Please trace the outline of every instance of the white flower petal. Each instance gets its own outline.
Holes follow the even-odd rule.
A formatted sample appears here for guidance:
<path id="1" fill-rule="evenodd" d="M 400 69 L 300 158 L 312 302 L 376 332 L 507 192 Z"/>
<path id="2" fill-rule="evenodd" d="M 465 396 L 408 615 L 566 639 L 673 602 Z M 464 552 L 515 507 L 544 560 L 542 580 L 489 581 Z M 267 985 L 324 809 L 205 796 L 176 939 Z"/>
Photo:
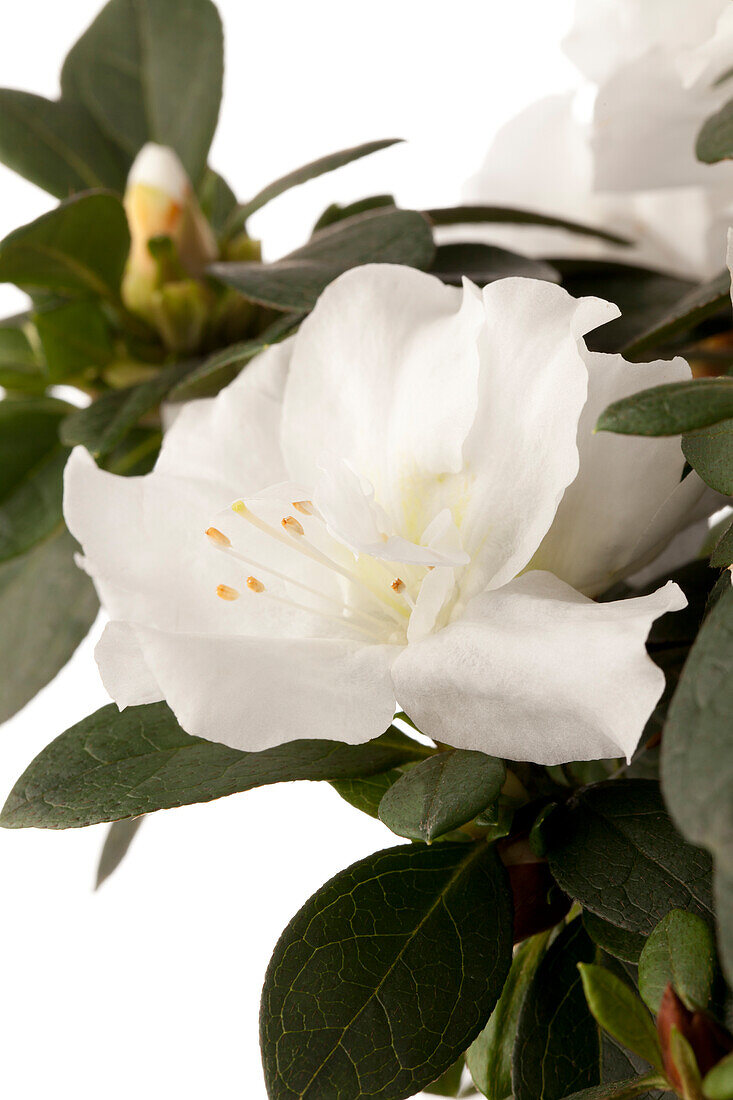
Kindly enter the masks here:
<path id="1" fill-rule="evenodd" d="M 162 700 L 164 696 L 147 662 L 134 626 L 123 621 L 112 621 L 107 624 L 95 649 L 95 657 L 105 689 L 120 708 L 146 704 Z"/>
<path id="2" fill-rule="evenodd" d="M 677 437 L 643 438 L 593 431 L 601 412 L 614 401 L 650 387 L 691 378 L 690 366 L 682 359 L 641 364 L 627 363 L 622 356 L 586 352 L 589 375 L 588 399 L 580 419 L 578 434 L 580 465 L 578 476 L 565 492 L 552 525 L 533 560 L 532 568 L 550 571 L 575 588 L 591 596 L 600 593 L 633 568 L 640 555 L 639 540 L 667 499 L 676 491 L 685 463 Z M 667 512 L 668 530 L 657 528 L 656 539 L 669 541 L 685 522 L 685 516 L 676 509 Z"/>
<path id="3" fill-rule="evenodd" d="M 550 764 L 631 754 L 664 687 L 664 676 L 644 651 L 651 623 L 662 614 L 685 607 L 686 601 L 678 587 L 671 583 L 650 596 L 597 605 L 550 574 L 531 571 L 497 591 L 484 593 L 471 602 L 462 618 L 417 644 L 406 647 L 394 663 L 393 676 L 398 703 L 425 734 L 441 742 L 510 759 Z"/>
<path id="4" fill-rule="evenodd" d="M 439 507 L 431 503 L 437 475 L 461 470 L 461 447 L 475 417 L 478 369 L 477 335 L 483 323 L 483 311 L 473 292 L 447 287 L 436 278 L 410 268 L 392 265 L 365 265 L 340 276 L 324 292 L 297 337 L 284 403 L 282 445 L 292 477 L 316 484 L 319 460 L 325 450 L 337 455 L 374 486 L 378 503 L 387 510 L 395 528 L 416 543 Z M 423 507 L 414 509 L 416 499 L 423 499 Z"/>
<path id="5" fill-rule="evenodd" d="M 395 647 L 380 645 L 366 645 L 329 639 L 302 640 L 165 633 L 147 628 L 137 630 L 148 664 L 182 727 L 189 733 L 245 751 L 260 751 L 288 741 L 311 738 L 333 739 L 351 744 L 361 743 L 380 735 L 390 725 L 395 709 L 390 669 Z"/>
<path id="6" fill-rule="evenodd" d="M 481 338 L 481 372 L 476 422 L 464 446 L 465 470 L 465 502 L 460 520 L 454 513 L 464 548 L 473 559 L 461 582 L 464 601 L 486 588 L 501 586 L 518 573 L 531 558 L 551 524 L 564 490 L 578 473 L 577 431 L 579 418 L 586 399 L 588 378 L 581 335 L 618 315 L 618 307 L 594 298 L 575 299 L 559 286 L 535 280 L 511 278 L 488 285 L 483 293 L 487 324 Z"/>

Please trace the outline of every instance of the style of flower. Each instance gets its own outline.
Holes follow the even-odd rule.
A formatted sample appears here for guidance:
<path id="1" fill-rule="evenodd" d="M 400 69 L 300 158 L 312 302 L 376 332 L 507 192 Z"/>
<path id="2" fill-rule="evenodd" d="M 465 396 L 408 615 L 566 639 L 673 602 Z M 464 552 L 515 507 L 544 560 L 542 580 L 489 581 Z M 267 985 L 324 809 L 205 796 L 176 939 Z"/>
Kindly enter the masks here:
<path id="1" fill-rule="evenodd" d="M 72 452 L 66 471 L 65 513 L 110 618 L 96 653 L 104 684 L 121 707 L 166 699 L 187 732 L 252 751 L 300 738 L 331 738 L 356 744 L 381 734 L 399 706 L 431 739 L 508 758 L 546 763 L 631 755 L 665 682 L 644 647 L 653 620 L 686 604 L 674 582 L 642 597 L 604 603 L 592 599 L 661 552 L 706 490 L 694 473 L 684 477 L 679 441 L 593 434 L 596 419 L 608 402 L 651 385 L 690 377 L 683 359 L 639 365 L 587 350 L 582 335 L 617 316 L 617 308 L 596 298 L 575 299 L 557 285 L 529 279 L 502 279 L 480 291 L 467 280 L 461 290 L 411 268 L 370 264 L 344 274 L 328 287 L 297 335 L 259 355 L 218 397 L 189 403 L 174 418 L 153 473 L 130 479 L 99 470 L 83 448 Z"/>

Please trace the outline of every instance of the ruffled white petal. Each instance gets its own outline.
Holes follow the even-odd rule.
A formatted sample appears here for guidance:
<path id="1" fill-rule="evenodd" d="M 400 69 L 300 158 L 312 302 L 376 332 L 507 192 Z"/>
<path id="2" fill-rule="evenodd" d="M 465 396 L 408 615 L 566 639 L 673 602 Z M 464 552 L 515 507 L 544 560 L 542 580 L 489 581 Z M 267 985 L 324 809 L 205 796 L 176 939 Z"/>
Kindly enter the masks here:
<path id="1" fill-rule="evenodd" d="M 578 473 L 577 431 L 579 418 L 587 397 L 588 373 L 584 358 L 583 334 L 618 315 L 617 307 L 595 298 L 575 299 L 557 285 L 528 279 L 503 279 L 487 286 L 482 293 L 487 322 L 481 338 L 481 372 L 476 420 L 464 447 L 464 493 L 453 489 L 462 506 L 454 516 L 471 563 L 460 582 L 464 602 L 487 587 L 497 588 L 511 579 L 528 563 L 550 526 L 565 489 Z"/>
<path id="2" fill-rule="evenodd" d="M 137 633 L 149 667 L 182 727 L 189 733 L 245 751 L 260 751 L 288 741 L 320 737 L 355 744 L 377 737 L 389 726 L 395 710 L 390 668 L 394 647 L 321 639 L 298 640 L 168 633 L 140 627 Z"/>
<path id="3" fill-rule="evenodd" d="M 682 359 L 641 364 L 627 363 L 622 356 L 586 353 L 589 375 L 589 397 L 580 419 L 578 434 L 580 465 L 578 476 L 565 492 L 552 525 L 533 560 L 533 568 L 552 572 L 576 589 L 594 596 L 628 573 L 657 543 L 659 551 L 687 521 L 685 513 L 704 488 L 698 480 L 690 483 L 682 494 L 677 492 L 684 464 L 678 437 L 644 438 L 593 431 L 600 415 L 611 402 L 650 387 L 691 378 L 690 366 Z M 674 492 L 677 501 L 658 516 L 663 505 Z M 649 525 L 658 517 L 653 533 Z"/>
<path id="4" fill-rule="evenodd" d="M 597 605 L 548 573 L 529 572 L 497 591 L 485 593 L 473 600 L 460 620 L 401 652 L 392 669 L 398 703 L 426 735 L 445 743 L 515 760 L 527 760 L 549 765 L 576 760 L 632 755 L 647 720 L 664 689 L 664 675 L 646 654 L 645 643 L 652 622 L 665 612 L 682 609 L 687 603 L 678 586 L 670 583 L 651 596 Z"/>

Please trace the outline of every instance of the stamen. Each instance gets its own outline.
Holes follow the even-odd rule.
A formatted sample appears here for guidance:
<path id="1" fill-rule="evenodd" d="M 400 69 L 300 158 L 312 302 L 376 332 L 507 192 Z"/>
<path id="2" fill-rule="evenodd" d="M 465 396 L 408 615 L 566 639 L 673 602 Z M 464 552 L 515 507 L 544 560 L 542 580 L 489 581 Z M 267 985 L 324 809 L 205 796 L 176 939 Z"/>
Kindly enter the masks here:
<path id="1" fill-rule="evenodd" d="M 404 582 L 398 577 L 392 582 L 391 587 L 396 593 L 400 594 L 404 591 L 405 587 Z"/>
<path id="2" fill-rule="evenodd" d="M 209 527 L 204 534 L 216 545 L 222 547 L 230 547 L 231 543 L 230 539 L 218 529 L 214 527 Z"/>
<path id="3" fill-rule="evenodd" d="M 311 500 L 304 500 L 302 501 L 298 501 L 292 502 L 292 507 L 302 514 L 312 516 L 316 514 L 316 509 Z"/>
<path id="4" fill-rule="evenodd" d="M 227 585 L 221 584 L 217 586 L 216 593 L 219 598 L 226 601 L 236 601 L 240 596 L 240 592 L 237 590 Z"/>
<path id="5" fill-rule="evenodd" d="M 249 576 L 246 581 L 247 586 L 249 590 L 255 593 L 261 593 L 265 591 L 265 585 L 253 576 Z"/>
<path id="6" fill-rule="evenodd" d="M 392 589 L 405 600 L 411 610 L 415 610 L 415 604 L 406 588 L 404 581 L 398 577 L 391 584 Z"/>
<path id="7" fill-rule="evenodd" d="M 373 631 L 334 614 L 315 610 L 288 598 L 282 597 L 268 591 L 263 583 L 251 575 L 246 582 L 248 588 L 251 592 L 290 608 L 333 621 L 335 621 L 341 625 L 348 625 L 374 639 Z"/>
<path id="8" fill-rule="evenodd" d="M 293 516 L 283 517 L 281 523 L 283 528 L 291 534 L 301 537 L 305 534 L 304 529 L 300 522 Z"/>

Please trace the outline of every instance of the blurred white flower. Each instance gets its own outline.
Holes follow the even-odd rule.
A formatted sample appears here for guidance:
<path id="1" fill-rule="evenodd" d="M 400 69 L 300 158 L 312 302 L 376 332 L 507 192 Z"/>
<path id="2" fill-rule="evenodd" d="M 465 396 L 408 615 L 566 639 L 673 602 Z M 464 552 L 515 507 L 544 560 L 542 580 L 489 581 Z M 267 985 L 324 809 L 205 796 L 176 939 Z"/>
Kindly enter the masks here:
<path id="1" fill-rule="evenodd" d="M 554 284 L 526 279 L 503 279 L 480 291 L 467 281 L 459 291 L 408 267 L 372 265 L 351 270 L 330 285 L 296 336 L 262 354 L 219 396 L 185 405 L 166 436 L 154 473 L 126 479 L 98 469 L 85 450 L 76 448 L 66 470 L 65 514 L 111 619 L 96 654 L 106 688 L 121 707 L 165 698 L 187 731 L 249 751 L 300 738 L 330 738 L 357 743 L 381 734 L 399 704 L 425 734 L 448 744 L 542 764 L 631 754 L 663 687 L 664 676 L 646 654 L 645 641 L 655 618 L 686 605 L 681 591 L 671 582 L 650 596 L 600 604 L 590 598 L 661 552 L 705 490 L 693 473 L 680 482 L 683 460 L 677 440 L 593 435 L 596 418 L 609 401 L 642 388 L 690 376 L 684 360 L 633 366 L 618 356 L 588 353 L 582 335 L 617 315 L 616 307 L 594 298 L 574 299 Z"/>
<path id="2" fill-rule="evenodd" d="M 524 110 L 499 131 L 478 174 L 465 186 L 465 201 L 519 205 L 612 230 L 637 242 L 633 250 L 602 245 L 592 239 L 530 228 L 490 227 L 470 235 L 539 255 L 599 256 L 644 263 L 702 279 L 716 274 L 723 267 L 725 230 L 733 213 L 733 164 L 703 165 L 695 159 L 695 141 L 702 124 L 732 93 L 729 81 L 714 86 L 733 58 L 733 4 L 726 0 L 584 0 L 577 0 L 574 26 L 565 42 L 566 50 L 587 81 L 576 91 L 550 96 Z"/>

